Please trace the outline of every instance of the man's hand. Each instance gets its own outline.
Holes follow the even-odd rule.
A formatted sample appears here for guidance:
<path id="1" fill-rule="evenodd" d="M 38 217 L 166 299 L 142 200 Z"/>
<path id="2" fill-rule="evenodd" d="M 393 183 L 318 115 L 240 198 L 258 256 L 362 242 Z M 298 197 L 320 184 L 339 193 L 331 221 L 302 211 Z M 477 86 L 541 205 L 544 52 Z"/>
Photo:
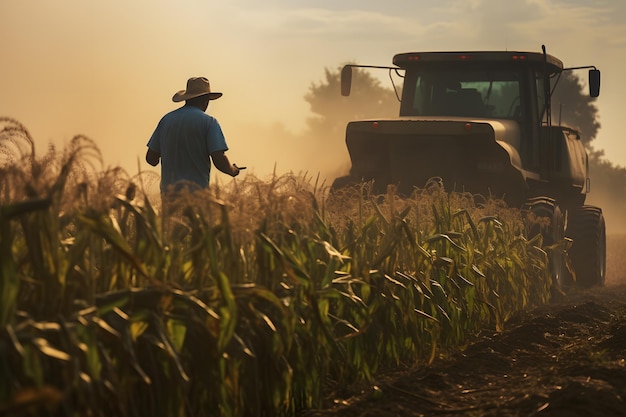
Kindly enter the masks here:
<path id="1" fill-rule="evenodd" d="M 242 166 L 244 167 L 240 167 L 235 164 L 233 164 L 233 172 L 232 176 L 234 177 L 238 175 L 239 175 L 240 171 L 245 169 L 248 167 Z"/>
<path id="2" fill-rule="evenodd" d="M 225 151 L 218 151 L 211 154 L 210 155 L 212 159 L 213 163 L 218 170 L 233 177 L 237 176 L 239 174 L 240 170 L 246 168 L 244 167 L 240 168 L 235 165 L 237 164 L 231 164 L 228 158 L 225 154 Z"/>
<path id="3" fill-rule="evenodd" d="M 160 158 L 161 154 L 151 149 L 148 149 L 146 156 L 146 160 L 150 165 L 155 166 L 159 163 Z"/>

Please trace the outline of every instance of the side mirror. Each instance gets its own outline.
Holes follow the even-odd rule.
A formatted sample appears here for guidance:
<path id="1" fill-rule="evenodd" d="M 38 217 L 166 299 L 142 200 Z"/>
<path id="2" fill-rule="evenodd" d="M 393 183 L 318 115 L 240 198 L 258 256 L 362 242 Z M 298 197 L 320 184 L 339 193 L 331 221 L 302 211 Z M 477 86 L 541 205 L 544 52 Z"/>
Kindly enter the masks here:
<path id="1" fill-rule="evenodd" d="M 589 93 L 591 97 L 595 98 L 599 96 L 600 92 L 600 81 L 601 77 L 600 75 L 600 71 L 596 69 L 590 69 L 589 72 Z"/>
<path id="2" fill-rule="evenodd" d="M 348 96 L 350 95 L 352 79 L 352 65 L 345 65 L 341 72 L 341 92 L 342 96 Z"/>

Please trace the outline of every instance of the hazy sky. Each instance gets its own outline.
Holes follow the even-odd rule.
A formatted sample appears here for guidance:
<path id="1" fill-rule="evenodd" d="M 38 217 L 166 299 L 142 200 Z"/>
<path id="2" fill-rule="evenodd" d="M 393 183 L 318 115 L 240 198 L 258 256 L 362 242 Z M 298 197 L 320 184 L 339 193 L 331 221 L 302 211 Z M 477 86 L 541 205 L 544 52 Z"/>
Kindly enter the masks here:
<path id="1" fill-rule="evenodd" d="M 2 67 L 0 78 L 0 116 L 10 116 L 25 124 L 35 138 L 40 154 L 51 142 L 61 147 L 77 134 L 87 135 L 98 143 L 107 166 L 121 165 L 133 174 L 148 168 L 144 160 L 147 141 L 162 114 L 179 106 L 170 100 L 175 91 L 185 88 L 187 77 L 203 75 L 210 79 L 213 89 L 224 93 L 224 97 L 210 104 L 209 112 L 218 117 L 228 138 L 231 159 L 260 176 L 276 171 L 297 169 L 298 163 L 313 171 L 317 162 L 328 158 L 321 145 L 318 154 L 297 155 L 298 147 L 285 147 L 266 132 L 303 131 L 310 110 L 303 98 L 312 83 L 323 81 L 325 68 L 334 69 L 348 61 L 365 64 L 390 65 L 393 54 L 401 52 L 441 50 L 541 50 L 542 43 L 567 66 L 595 65 L 602 70 L 602 91 L 597 103 L 602 127 L 593 146 L 605 150 L 608 160 L 626 167 L 626 145 L 620 127 L 626 83 L 620 80 L 626 63 L 626 2 L 619 0 L 437 0 L 390 0 L 382 1 L 360 0 L 228 0 L 130 0 L 0 0 L 0 48 Z"/>

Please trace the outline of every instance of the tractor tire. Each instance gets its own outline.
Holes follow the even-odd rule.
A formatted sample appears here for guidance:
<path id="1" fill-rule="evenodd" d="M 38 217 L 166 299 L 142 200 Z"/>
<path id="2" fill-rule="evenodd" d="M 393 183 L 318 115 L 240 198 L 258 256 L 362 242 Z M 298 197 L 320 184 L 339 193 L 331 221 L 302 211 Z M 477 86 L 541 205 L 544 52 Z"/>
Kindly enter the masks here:
<path id="1" fill-rule="evenodd" d="M 576 277 L 576 284 L 583 288 L 604 285 L 606 276 L 606 234 L 604 217 L 601 209 L 593 206 L 582 206 L 571 209 L 568 214 L 568 223 L 566 235 L 574 241 L 569 251 L 569 255 Z"/>
<path id="2" fill-rule="evenodd" d="M 565 217 L 555 200 L 547 197 L 538 197 L 527 200 L 522 208 L 522 212 L 526 212 L 526 235 L 529 240 L 538 234 L 542 235 L 544 248 L 554 245 L 562 241 L 565 237 Z M 567 268 L 565 258 L 565 252 L 557 248 L 548 251 L 549 257 L 549 266 L 553 282 L 553 298 L 565 294 L 572 284 L 572 277 Z"/>

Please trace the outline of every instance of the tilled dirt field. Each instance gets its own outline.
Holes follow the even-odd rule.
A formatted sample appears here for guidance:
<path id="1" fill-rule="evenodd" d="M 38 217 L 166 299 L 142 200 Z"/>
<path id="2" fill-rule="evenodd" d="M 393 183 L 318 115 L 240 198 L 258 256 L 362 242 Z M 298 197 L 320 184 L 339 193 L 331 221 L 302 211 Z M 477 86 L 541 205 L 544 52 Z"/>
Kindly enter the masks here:
<path id="1" fill-rule="evenodd" d="M 572 293 L 562 302 L 518 314 L 501 334 L 486 332 L 461 351 L 428 366 L 381 376 L 373 385 L 355 387 L 348 392 L 333 395 L 326 410 L 307 411 L 306 416 L 528 416 L 626 416 L 626 267 L 626 236 L 609 236 L 607 240 L 607 283 L 605 287 Z"/>

